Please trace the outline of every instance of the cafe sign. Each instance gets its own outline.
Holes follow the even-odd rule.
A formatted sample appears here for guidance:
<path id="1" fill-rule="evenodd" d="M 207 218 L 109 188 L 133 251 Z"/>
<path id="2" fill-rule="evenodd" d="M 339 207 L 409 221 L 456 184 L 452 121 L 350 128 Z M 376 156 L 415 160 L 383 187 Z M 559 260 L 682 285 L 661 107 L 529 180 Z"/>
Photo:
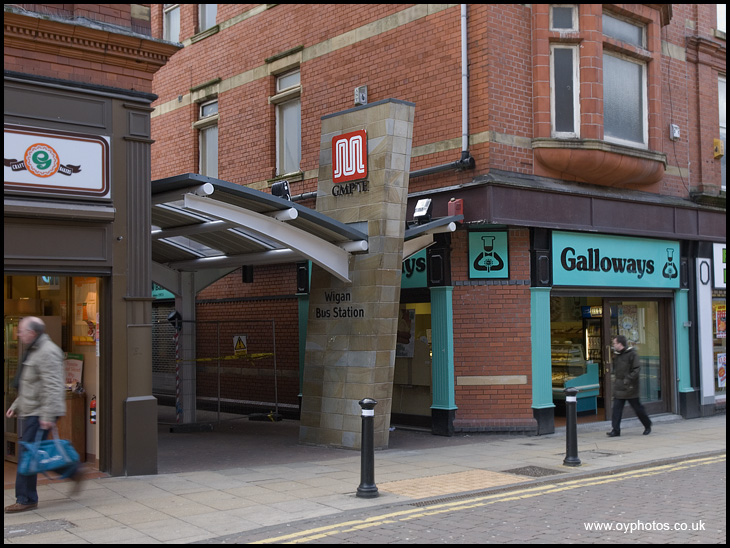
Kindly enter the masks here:
<path id="1" fill-rule="evenodd" d="M 679 242 L 583 233 L 575 233 L 554 231 L 552 237 L 552 249 L 553 281 L 554 285 L 575 286 L 601 286 L 647 288 L 679 288 Z"/>
<path id="2" fill-rule="evenodd" d="M 108 137 L 88 135 L 62 131 L 55 131 L 39 128 L 17 126 L 5 124 L 4 129 L 4 191 L 13 193 L 38 194 L 79 198 L 96 198 L 107 199 L 111 198 L 109 169 L 110 161 L 110 142 Z"/>

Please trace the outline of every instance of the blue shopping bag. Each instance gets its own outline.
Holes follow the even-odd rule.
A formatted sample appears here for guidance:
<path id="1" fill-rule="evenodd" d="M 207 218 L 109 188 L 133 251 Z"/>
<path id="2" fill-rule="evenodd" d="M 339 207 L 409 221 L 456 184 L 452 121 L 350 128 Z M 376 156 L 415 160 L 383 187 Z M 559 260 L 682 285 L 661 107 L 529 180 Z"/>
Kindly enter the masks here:
<path id="1" fill-rule="evenodd" d="M 33 475 L 62 469 L 80 461 L 78 453 L 69 441 L 59 439 L 57 431 L 54 425 L 51 439 L 42 440 L 43 431 L 39 429 L 34 443 L 20 441 L 23 449 L 18 466 L 19 474 L 24 475 Z"/>

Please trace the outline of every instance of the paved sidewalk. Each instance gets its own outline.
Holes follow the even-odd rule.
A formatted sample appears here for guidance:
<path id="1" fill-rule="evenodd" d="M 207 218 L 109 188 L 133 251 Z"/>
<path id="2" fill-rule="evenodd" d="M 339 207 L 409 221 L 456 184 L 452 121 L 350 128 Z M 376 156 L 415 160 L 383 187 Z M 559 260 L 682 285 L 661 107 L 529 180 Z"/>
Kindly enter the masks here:
<path id="1" fill-rule="evenodd" d="M 564 428 L 554 434 L 536 437 L 477 434 L 444 438 L 422 433 L 392 432 L 390 449 L 375 452 L 375 480 L 380 496 L 368 500 L 355 496 L 360 480 L 360 452 L 299 446 L 250 458 L 241 457 L 242 466 L 229 456 L 197 470 L 166 471 L 161 463 L 159 475 L 89 479 L 80 493 L 69 499 L 70 482 L 53 483 L 39 487 L 40 503 L 36 510 L 19 514 L 5 515 L 5 543 L 189 543 L 349 510 L 404 503 L 539 481 L 552 477 L 575 477 L 696 455 L 726 452 L 726 419 L 725 415 L 688 420 L 672 415 L 654 417 L 653 434 L 642 436 L 643 428 L 636 419 L 623 421 L 621 438 L 606 438 L 607 422 L 578 426 L 578 455 L 581 467 L 563 467 L 566 445 Z M 297 428 L 297 422 L 269 423 L 266 428 Z M 13 489 L 5 489 L 5 506 L 14 502 Z M 169 444 L 184 439 L 178 436 L 174 441 L 160 440 L 161 454 Z M 189 459 L 179 458 L 180 466 L 196 458 L 191 451 Z M 240 442 L 239 454 L 245 453 L 245 445 Z M 209 454 L 214 449 L 207 441 Z"/>

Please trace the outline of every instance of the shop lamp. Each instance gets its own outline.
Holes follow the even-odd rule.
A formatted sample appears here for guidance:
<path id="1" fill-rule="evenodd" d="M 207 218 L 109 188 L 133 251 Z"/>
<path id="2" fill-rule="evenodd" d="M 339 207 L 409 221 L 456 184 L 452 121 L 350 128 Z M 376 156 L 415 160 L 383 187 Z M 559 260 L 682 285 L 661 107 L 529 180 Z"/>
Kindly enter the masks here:
<path id="1" fill-rule="evenodd" d="M 422 199 L 417 202 L 414 213 L 414 219 L 419 225 L 427 223 L 431 221 L 432 211 L 433 207 L 432 205 L 432 201 L 429 197 L 425 199 Z"/>
<path id="2" fill-rule="evenodd" d="M 291 200 L 290 190 L 288 180 L 273 183 L 271 189 L 271 194 L 282 198 L 286 200 Z"/>

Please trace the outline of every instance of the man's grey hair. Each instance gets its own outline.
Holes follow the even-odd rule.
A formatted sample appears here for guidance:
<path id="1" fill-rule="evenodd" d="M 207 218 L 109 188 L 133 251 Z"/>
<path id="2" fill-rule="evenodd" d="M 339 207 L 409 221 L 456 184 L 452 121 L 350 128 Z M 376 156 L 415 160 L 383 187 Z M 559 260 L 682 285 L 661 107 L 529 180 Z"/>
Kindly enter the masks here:
<path id="1" fill-rule="evenodd" d="M 24 318 L 27 329 L 31 330 L 39 335 L 45 333 L 46 327 L 44 322 L 40 318 L 34 317 L 28 317 Z"/>

